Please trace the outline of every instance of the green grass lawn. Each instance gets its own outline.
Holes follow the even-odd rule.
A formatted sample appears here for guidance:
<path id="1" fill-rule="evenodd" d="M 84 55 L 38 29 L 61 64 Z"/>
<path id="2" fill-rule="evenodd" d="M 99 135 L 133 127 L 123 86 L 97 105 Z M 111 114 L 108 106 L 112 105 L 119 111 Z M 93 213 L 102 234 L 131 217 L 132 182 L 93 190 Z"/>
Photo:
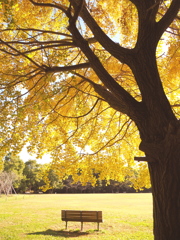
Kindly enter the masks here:
<path id="1" fill-rule="evenodd" d="M 1 196 L 0 199 L 0 240 L 28 240 L 41 240 L 82 239 L 119 240 L 153 240 L 152 225 L 152 199 L 151 194 L 146 194 L 138 193 L 136 194 L 53 194 L 47 195 L 43 194 L 35 195 L 14 195 L 9 197 Z M 80 222 L 68 222 L 68 230 L 65 230 L 65 222 L 61 222 L 61 209 L 83 210 L 102 210 L 104 223 L 100 223 L 100 231 L 96 231 L 97 225 L 96 223 L 84 223 L 83 231 L 80 232 Z"/>

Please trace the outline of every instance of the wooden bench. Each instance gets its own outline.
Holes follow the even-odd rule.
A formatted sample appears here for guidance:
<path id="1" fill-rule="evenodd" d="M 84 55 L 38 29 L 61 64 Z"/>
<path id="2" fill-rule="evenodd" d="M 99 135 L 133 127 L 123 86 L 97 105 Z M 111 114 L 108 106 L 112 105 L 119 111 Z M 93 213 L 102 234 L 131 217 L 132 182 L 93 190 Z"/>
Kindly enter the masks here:
<path id="1" fill-rule="evenodd" d="M 81 232 L 83 229 L 83 222 L 97 222 L 97 229 L 99 232 L 99 223 L 102 222 L 103 222 L 102 217 L 102 211 L 88 211 L 70 210 L 62 210 L 61 215 L 62 221 L 66 221 L 66 228 L 67 230 L 67 225 L 68 221 L 81 222 Z"/>

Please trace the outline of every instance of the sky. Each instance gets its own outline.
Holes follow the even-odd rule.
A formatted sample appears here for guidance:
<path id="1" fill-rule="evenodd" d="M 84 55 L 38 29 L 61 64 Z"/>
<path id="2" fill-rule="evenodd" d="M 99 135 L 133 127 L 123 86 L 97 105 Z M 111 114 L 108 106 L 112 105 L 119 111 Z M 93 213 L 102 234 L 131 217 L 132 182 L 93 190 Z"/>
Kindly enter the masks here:
<path id="1" fill-rule="evenodd" d="M 37 160 L 36 155 L 30 155 L 28 152 L 26 147 L 24 147 L 19 155 L 22 161 L 23 160 L 25 162 L 29 160 L 36 160 L 37 162 L 37 163 L 41 164 L 50 163 L 51 161 L 50 155 L 49 154 L 45 154 L 42 158 L 43 159 L 38 159 Z M 77 149 L 79 152 L 80 153 L 93 153 L 93 152 L 90 147 L 91 146 L 85 146 L 85 149 L 83 151 L 77 148 Z"/>
<path id="2" fill-rule="evenodd" d="M 29 160 L 35 160 L 38 162 L 36 163 L 42 164 L 49 163 L 51 160 L 50 155 L 46 154 L 41 158 L 43 159 L 36 159 L 36 155 L 31 155 L 27 152 L 27 148 L 25 147 L 24 147 L 19 155 L 21 159 L 25 162 Z"/>

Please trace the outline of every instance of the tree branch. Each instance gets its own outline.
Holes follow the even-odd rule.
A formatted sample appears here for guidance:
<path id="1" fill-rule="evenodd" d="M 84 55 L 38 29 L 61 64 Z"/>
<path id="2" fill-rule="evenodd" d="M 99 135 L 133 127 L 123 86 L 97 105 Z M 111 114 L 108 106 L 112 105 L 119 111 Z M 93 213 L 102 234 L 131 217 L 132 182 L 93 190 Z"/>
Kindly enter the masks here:
<path id="1" fill-rule="evenodd" d="M 57 3 L 59 4 L 55 3 L 57 4 L 47 3 L 39 3 L 32 0 L 29 0 L 33 5 L 38 6 L 47 7 L 51 7 L 56 8 L 60 10 L 66 14 L 67 14 L 67 8 L 61 4 Z"/>
<path id="2" fill-rule="evenodd" d="M 20 55 L 27 59 L 31 62 L 37 67 L 41 69 L 43 68 L 36 62 L 27 56 L 23 53 L 13 47 L 7 43 L 5 42 L 1 39 L 0 38 L 0 43 L 2 43 L 14 51 L 18 53 L 18 55 Z M 9 54 L 13 55 L 15 54 L 12 54 L 9 52 L 5 50 L 1 49 L 1 51 L 3 51 Z"/>
<path id="3" fill-rule="evenodd" d="M 70 19 L 69 23 L 71 24 L 75 24 L 80 14 L 80 13 L 82 10 L 84 4 L 84 0 L 80 0 L 80 2 L 77 8 L 75 9 L 74 16 L 71 18 Z M 70 3 L 72 3 L 72 0 L 70 0 Z"/>
<path id="4" fill-rule="evenodd" d="M 136 50 L 138 50 L 141 48 L 146 48 L 153 47 L 153 51 L 155 51 L 159 39 L 158 38 L 156 35 L 157 35 L 157 28 L 156 17 L 160 3 L 160 0 L 154 1 L 156 0 L 142 0 L 138 1 L 135 0 L 131 1 L 135 4 L 138 12 L 138 36 L 136 46 Z"/>
<path id="5" fill-rule="evenodd" d="M 96 99 L 95 103 L 94 104 L 89 111 L 82 115 L 76 116 L 70 116 L 64 115 L 58 112 L 56 109 L 57 106 L 53 107 L 51 111 L 47 114 L 48 115 L 44 117 L 39 121 L 43 121 L 42 120 L 53 112 L 57 113 L 58 115 L 64 118 L 75 119 L 83 118 L 84 117 L 88 115 L 93 111 L 100 99 Z"/>
<path id="6" fill-rule="evenodd" d="M 122 47 L 113 41 L 107 36 L 94 19 L 90 14 L 85 5 L 83 5 L 81 10 L 80 15 L 84 21 L 91 30 L 94 35 L 96 40 L 112 55 L 123 63 L 127 63 L 128 59 L 128 55 L 132 53 L 131 49 L 127 49 Z M 71 2 L 75 10 L 78 8 L 78 0 L 71 0 Z"/>
<path id="7" fill-rule="evenodd" d="M 46 73 L 53 73 L 62 72 L 76 70 L 85 68 L 89 68 L 90 67 L 90 63 L 86 62 L 88 63 L 82 63 L 75 65 L 69 66 L 59 67 L 57 66 L 53 67 L 43 66 L 45 70 Z"/>
<path id="8" fill-rule="evenodd" d="M 0 51 L 5 52 L 5 53 L 10 54 L 14 56 L 19 56 L 21 55 L 26 56 L 24 55 L 32 52 L 35 52 L 41 50 L 49 48 L 64 47 L 74 48 L 76 46 L 73 44 L 53 44 L 55 45 L 51 45 L 43 46 L 33 49 L 22 52 L 21 52 L 17 50 L 17 53 L 11 53 L 3 49 L 0 49 Z M 33 61 L 32 58 L 31 61 Z"/>
<path id="9" fill-rule="evenodd" d="M 104 85 L 108 92 L 112 94 L 113 93 L 116 97 L 118 102 L 120 102 L 121 106 L 121 111 L 131 116 L 133 111 L 137 113 L 136 107 L 139 106 L 138 102 L 122 87 L 117 83 L 114 79 L 106 70 L 98 58 L 94 53 L 89 46 L 87 41 L 83 38 L 74 24 L 69 26 L 69 30 L 73 36 L 75 43 L 77 44 L 88 59 L 91 65 L 91 66 L 97 75 Z M 131 108 L 131 113 L 130 111 Z"/>
<path id="10" fill-rule="evenodd" d="M 95 155 L 97 154 L 105 148 L 111 147 L 116 143 L 124 139 L 125 135 L 126 135 L 127 131 L 130 126 L 132 122 L 128 119 L 129 120 L 125 121 L 121 128 L 118 130 L 116 134 L 112 137 L 99 149 L 96 152 L 92 153 L 88 153 L 88 155 Z M 116 139 L 117 137 L 122 131 L 125 126 L 126 128 L 126 129 L 124 133 L 121 138 Z M 85 153 L 84 155 L 86 155 Z"/>
<path id="11" fill-rule="evenodd" d="M 120 100 L 111 92 L 105 87 L 99 84 L 95 83 L 91 80 L 78 73 L 73 73 L 76 75 L 80 77 L 84 80 L 90 83 L 93 87 L 96 93 L 102 97 L 111 107 L 120 112 L 125 113 L 127 112 L 127 108 L 126 104 L 122 101 L 118 101 Z"/>
<path id="12" fill-rule="evenodd" d="M 39 40 L 33 41 L 6 41 L 7 44 L 12 44 L 27 45 L 38 45 L 36 46 L 41 45 L 41 46 L 43 45 L 47 45 L 56 43 L 55 47 L 57 45 L 59 46 L 61 43 L 62 45 L 65 44 L 63 45 L 67 44 L 67 46 L 72 45 L 74 45 L 72 41 L 71 42 L 67 40 L 70 40 L 68 39 L 65 39 L 61 40 L 57 40 L 51 41 L 53 40 L 47 41 L 37 41 Z M 54 48 L 54 45 L 53 46 Z"/>
<path id="13" fill-rule="evenodd" d="M 142 0 L 130 0 L 137 8 L 141 3 L 142 5 Z"/>
<path id="14" fill-rule="evenodd" d="M 67 37 L 71 37 L 71 38 L 73 37 L 69 34 L 64 33 L 60 32 L 53 31 L 40 29 L 32 28 L 17 28 L 15 29 L 4 29 L 0 30 L 0 32 L 11 31 L 33 31 L 37 32 L 46 33 L 55 34 Z"/>
<path id="15" fill-rule="evenodd" d="M 176 17 L 179 11 L 180 7 L 180 0 L 172 0 L 171 4 L 169 8 L 166 13 L 157 24 L 158 28 L 158 34 L 159 40 L 161 36 L 170 25 Z"/>
<path id="16" fill-rule="evenodd" d="M 180 104 L 174 104 L 170 106 L 174 108 L 175 107 L 180 107 Z"/>

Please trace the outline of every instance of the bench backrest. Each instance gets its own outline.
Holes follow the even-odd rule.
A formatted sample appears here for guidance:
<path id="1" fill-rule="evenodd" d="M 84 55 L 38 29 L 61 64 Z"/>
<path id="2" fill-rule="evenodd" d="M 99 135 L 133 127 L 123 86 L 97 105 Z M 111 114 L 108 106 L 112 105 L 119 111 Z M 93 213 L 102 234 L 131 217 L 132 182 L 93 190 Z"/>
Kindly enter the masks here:
<path id="1" fill-rule="evenodd" d="M 102 211 L 87 211 L 71 210 L 62 210 L 61 216 L 63 221 L 70 221 L 87 222 L 100 222 L 104 221 L 102 219 Z"/>

